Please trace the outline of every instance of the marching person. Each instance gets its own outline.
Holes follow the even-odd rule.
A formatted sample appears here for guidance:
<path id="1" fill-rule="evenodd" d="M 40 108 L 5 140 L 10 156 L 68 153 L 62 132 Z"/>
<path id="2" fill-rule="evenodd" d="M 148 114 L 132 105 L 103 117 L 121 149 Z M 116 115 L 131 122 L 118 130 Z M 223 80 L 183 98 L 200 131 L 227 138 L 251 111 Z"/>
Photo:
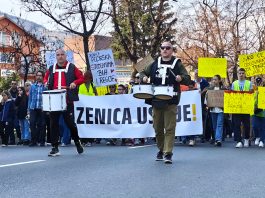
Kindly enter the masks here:
<path id="1" fill-rule="evenodd" d="M 188 85 L 190 81 L 190 77 L 187 72 L 180 59 L 173 56 L 173 47 L 170 41 L 166 41 L 161 44 L 160 51 L 161 56 L 150 65 L 145 68 L 140 74 L 140 78 L 144 83 L 148 83 L 148 77 L 150 77 L 150 82 L 156 86 L 162 85 L 169 86 L 173 86 L 174 90 L 174 95 L 172 99 L 168 100 L 161 100 L 153 98 L 153 99 L 146 100 L 146 103 L 152 105 L 153 109 L 153 125 L 156 135 L 157 146 L 159 150 L 156 157 L 156 161 L 163 161 L 168 164 L 172 164 L 172 159 L 175 136 L 176 120 L 177 106 L 180 100 L 180 83 Z"/>
<path id="2" fill-rule="evenodd" d="M 198 76 L 198 70 L 197 68 L 194 72 L 194 79 L 196 88 L 198 89 L 201 95 L 201 100 L 202 108 L 201 106 L 202 112 L 203 131 L 203 135 L 201 137 L 201 142 L 204 143 L 206 139 L 206 141 L 207 141 L 211 139 L 212 130 L 211 127 L 211 119 L 208 111 L 205 104 L 204 104 L 206 92 L 206 88 L 209 87 L 209 84 L 207 80 Z M 189 146 L 194 146 L 195 144 L 195 140 L 194 136 L 190 138 Z"/>
<path id="3" fill-rule="evenodd" d="M 84 83 L 79 86 L 79 95 L 96 96 L 98 95 L 96 88 L 93 83 L 93 79 L 92 72 L 89 70 L 87 70 L 84 74 Z M 80 138 L 82 145 L 87 147 L 92 146 L 92 143 L 94 139 L 90 138 Z"/>
<path id="4" fill-rule="evenodd" d="M 255 101 L 254 106 L 254 114 L 252 117 L 252 122 L 253 130 L 255 137 L 255 145 L 259 146 L 260 147 L 264 147 L 265 139 L 265 110 L 263 109 L 259 109 L 258 106 L 258 87 L 261 86 L 261 87 L 263 86 L 263 82 L 261 77 L 257 77 L 255 80 L 257 88 L 255 91 L 254 96 Z"/>
<path id="5" fill-rule="evenodd" d="M 215 147 L 216 146 L 221 147 L 222 145 L 222 137 L 223 133 L 224 117 L 223 108 L 217 107 L 213 107 L 209 108 L 212 120 L 212 124 L 214 132 Z M 225 89 L 222 82 L 221 77 L 220 75 L 215 75 L 212 80 L 212 84 L 214 84 L 210 87 L 206 89 L 208 90 L 223 90 Z M 208 95 L 206 92 L 206 105 L 207 103 Z"/>
<path id="6" fill-rule="evenodd" d="M 50 136 L 51 136 L 52 149 L 48 155 L 49 156 L 56 156 L 60 155 L 58 147 L 59 143 L 60 130 L 59 129 L 59 119 L 61 114 L 62 114 L 65 122 L 69 129 L 70 129 L 72 138 L 74 141 L 77 151 L 79 154 L 83 153 L 83 148 L 79 140 L 78 131 L 77 127 L 74 121 L 74 106 L 73 102 L 79 100 L 77 86 L 82 84 L 84 82 L 84 78 L 82 73 L 75 65 L 71 63 L 66 60 L 66 52 L 62 49 L 58 49 L 56 52 L 57 63 L 49 67 L 45 75 L 44 81 L 47 85 L 49 90 L 60 89 L 67 89 L 66 97 L 67 107 L 67 111 L 58 111 L 50 112 L 50 122 L 51 132 Z"/>
<path id="7" fill-rule="evenodd" d="M 117 87 L 116 89 L 116 85 L 109 85 L 108 88 L 109 92 L 104 95 L 116 95 L 117 94 L 116 91 Z M 110 139 L 106 139 L 106 145 L 108 145 L 115 146 L 117 142 L 117 139 L 116 138 L 112 138 Z"/>
<path id="8" fill-rule="evenodd" d="M 232 117 L 233 128 L 234 134 L 234 138 L 237 143 L 235 147 L 237 148 L 248 147 L 249 147 L 250 143 L 249 139 L 250 137 L 250 115 L 248 114 L 233 114 Z M 238 78 L 238 80 L 234 81 L 231 89 L 235 91 L 253 91 L 253 86 L 251 82 L 252 81 L 246 80 L 246 78 L 245 69 L 241 68 L 239 68 L 237 72 Z M 242 141 L 241 130 L 241 123 L 243 124 L 244 128 L 244 135 L 245 133 L 244 140 L 244 145 Z"/>
<path id="9" fill-rule="evenodd" d="M 31 143 L 28 145 L 31 147 L 37 146 L 38 141 L 39 142 L 41 146 L 45 146 L 45 115 L 42 109 L 43 104 L 42 97 L 42 92 L 48 89 L 44 86 L 43 81 L 44 73 L 41 71 L 37 71 L 36 74 L 35 79 L 36 77 L 36 82 L 31 86 L 28 99 L 28 107 L 30 118 L 29 117 L 30 123 L 31 139 Z"/>

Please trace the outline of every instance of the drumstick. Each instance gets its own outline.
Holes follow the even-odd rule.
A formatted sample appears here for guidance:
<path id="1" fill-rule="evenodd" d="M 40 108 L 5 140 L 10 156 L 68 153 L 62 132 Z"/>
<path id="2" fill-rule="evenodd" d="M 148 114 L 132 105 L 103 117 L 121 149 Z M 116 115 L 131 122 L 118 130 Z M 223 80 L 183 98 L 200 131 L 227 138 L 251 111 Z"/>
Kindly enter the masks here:
<path id="1" fill-rule="evenodd" d="M 176 76 L 170 67 L 169 70 L 174 77 L 176 78 Z"/>

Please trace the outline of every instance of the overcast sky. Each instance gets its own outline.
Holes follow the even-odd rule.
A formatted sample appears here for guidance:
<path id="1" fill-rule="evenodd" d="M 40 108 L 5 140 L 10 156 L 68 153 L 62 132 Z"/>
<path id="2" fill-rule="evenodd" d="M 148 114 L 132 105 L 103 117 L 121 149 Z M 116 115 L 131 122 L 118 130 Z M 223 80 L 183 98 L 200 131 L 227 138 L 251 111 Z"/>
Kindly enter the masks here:
<path id="1" fill-rule="evenodd" d="M 32 21 L 42 25 L 48 29 L 53 30 L 58 30 L 58 26 L 55 26 L 48 17 L 44 15 L 39 12 L 25 12 L 25 10 L 22 6 L 20 2 L 20 0 L 0 0 L 1 5 L 0 7 L 0 11 L 16 16 L 21 17 L 30 21 Z M 112 26 L 110 22 L 108 22 L 104 24 L 104 28 L 102 28 L 98 29 L 102 35 L 106 35 L 111 31 L 113 31 Z M 176 5 L 176 3 L 172 1 L 172 5 Z M 193 1 L 191 0 L 186 0 L 186 2 Z"/>
<path id="2" fill-rule="evenodd" d="M 19 17 L 21 13 L 21 16 L 22 18 L 35 22 L 44 26 L 48 28 L 49 29 L 55 29 L 48 22 L 48 17 L 45 16 L 40 13 L 33 13 L 25 12 L 25 11 L 22 7 L 19 0 L 0 0 L 1 4 L 0 11 Z"/>
<path id="3" fill-rule="evenodd" d="M 21 6 L 20 0 L 0 0 L 1 5 L 0 7 L 0 11 L 16 16 L 21 17 L 30 21 L 32 21 L 42 25 L 48 29 L 53 30 L 58 30 L 58 26 L 54 25 L 48 17 L 39 12 L 25 12 L 25 10 L 22 5 Z M 109 25 L 112 23 L 105 23 L 104 28 L 99 28 L 100 32 L 99 32 L 101 35 L 108 35 L 109 32 L 112 31 L 112 25 Z M 96 32 L 97 35 L 98 33 L 98 32 Z"/>

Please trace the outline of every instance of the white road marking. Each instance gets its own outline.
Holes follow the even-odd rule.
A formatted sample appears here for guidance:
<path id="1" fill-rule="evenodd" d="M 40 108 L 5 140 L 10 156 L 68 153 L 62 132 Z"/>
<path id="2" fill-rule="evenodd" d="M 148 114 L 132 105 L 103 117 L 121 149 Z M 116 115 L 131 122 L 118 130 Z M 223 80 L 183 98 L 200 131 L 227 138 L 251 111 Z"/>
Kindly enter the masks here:
<path id="1" fill-rule="evenodd" d="M 136 146 L 128 147 L 128 149 L 142 148 L 154 146 L 157 144 L 152 144 L 150 145 Z"/>
<path id="2" fill-rule="evenodd" d="M 0 168 L 14 166 L 22 165 L 26 164 L 30 164 L 34 163 L 43 162 L 47 160 L 34 160 L 36 161 L 32 161 L 22 162 L 10 164 L 0 165 Z"/>

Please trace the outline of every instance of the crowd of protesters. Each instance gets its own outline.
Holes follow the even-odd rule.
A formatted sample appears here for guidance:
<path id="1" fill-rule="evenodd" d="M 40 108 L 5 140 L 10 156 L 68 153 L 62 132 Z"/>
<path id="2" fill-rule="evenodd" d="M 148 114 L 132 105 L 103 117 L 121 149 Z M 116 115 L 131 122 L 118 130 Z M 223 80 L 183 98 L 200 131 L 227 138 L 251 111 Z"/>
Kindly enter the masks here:
<path id="1" fill-rule="evenodd" d="M 236 148 L 249 147 L 253 141 L 255 146 L 264 147 L 265 139 L 265 110 L 257 109 L 257 102 L 258 94 L 257 87 L 265 85 L 262 77 L 257 76 L 250 81 L 246 79 L 245 69 L 238 69 L 238 79 L 230 85 L 224 84 L 221 78 L 218 74 L 211 79 L 207 80 L 198 76 L 198 71 L 196 70 L 194 76 L 194 80 L 190 82 L 190 86 L 181 86 L 182 91 L 199 90 L 201 95 L 203 126 L 203 135 L 197 136 L 175 137 L 183 144 L 187 144 L 194 147 L 199 140 L 201 143 L 208 142 L 216 146 L 222 146 L 222 142 L 227 138 L 234 138 Z M 49 112 L 42 112 L 42 92 L 47 89 L 43 82 L 44 73 L 39 70 L 36 74 L 34 83 L 25 82 L 25 86 L 18 86 L 17 81 L 12 81 L 10 89 L 2 92 L 2 98 L 0 106 L 0 130 L 2 147 L 10 145 L 23 145 L 32 147 L 49 145 L 50 141 Z M 207 108 L 207 90 L 224 90 L 247 91 L 254 91 L 255 99 L 255 110 L 254 115 L 240 114 L 225 114 L 223 108 L 215 107 Z M 80 141 L 85 146 L 89 146 L 102 143 L 113 146 L 118 145 L 130 146 L 144 144 L 148 139 L 98 139 L 86 138 Z M 79 88 L 79 95 L 98 96 L 96 87 L 93 85 L 91 72 L 87 71 L 84 75 L 85 81 Z M 108 87 L 109 92 L 105 95 L 115 95 L 131 93 L 132 84 L 139 83 L 139 75 L 136 75 L 134 82 L 130 82 L 131 85 L 126 84 L 112 85 Z M 60 130 L 60 146 L 66 146 L 71 144 L 71 139 L 70 132 L 64 121 L 61 117 L 59 122 Z"/>

